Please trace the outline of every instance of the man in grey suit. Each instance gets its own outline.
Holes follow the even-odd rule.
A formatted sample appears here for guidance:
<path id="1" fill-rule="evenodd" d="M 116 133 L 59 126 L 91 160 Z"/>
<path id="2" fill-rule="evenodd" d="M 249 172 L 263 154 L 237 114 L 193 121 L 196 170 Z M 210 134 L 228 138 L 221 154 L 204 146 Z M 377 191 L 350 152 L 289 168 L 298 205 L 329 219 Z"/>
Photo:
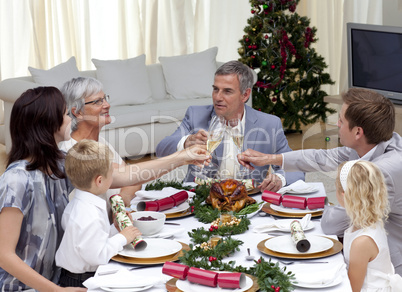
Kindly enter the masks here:
<path id="1" fill-rule="evenodd" d="M 239 117 L 245 128 L 244 135 L 244 144 L 247 148 L 251 148 L 261 152 L 274 154 L 291 151 L 286 138 L 279 118 L 253 109 L 245 104 L 249 98 L 254 81 L 254 75 L 250 68 L 238 61 L 230 61 L 219 67 L 215 74 L 212 95 L 213 105 L 203 106 L 190 106 L 181 124 L 172 135 L 166 137 L 156 146 L 156 153 L 159 158 L 195 144 L 207 144 L 207 132 L 211 119 L 215 115 L 222 116 L 226 121 Z M 277 191 L 283 186 L 304 178 L 304 173 L 296 172 L 268 174 L 269 166 L 261 166 L 252 171 L 250 177 L 260 182 L 263 190 Z M 213 161 L 219 167 L 225 167 L 229 162 L 238 164 L 236 154 L 232 154 L 231 141 L 227 136 L 214 152 Z M 192 164 L 188 169 L 185 181 L 194 181 Z M 280 168 L 274 165 L 274 171 Z"/>
<path id="2" fill-rule="evenodd" d="M 388 197 L 391 209 L 388 220 L 385 225 L 388 235 L 388 243 L 390 247 L 391 257 L 394 266 L 397 273 L 402 275 L 402 140 L 399 134 L 393 132 L 395 125 L 395 108 L 391 101 L 380 94 L 370 90 L 352 88 L 342 95 L 343 101 L 338 123 L 340 143 L 345 146 L 326 150 L 306 149 L 278 155 L 267 155 L 250 149 L 239 155 L 240 162 L 245 166 L 252 167 L 250 163 L 257 165 L 271 164 L 280 165 L 286 170 L 301 170 L 306 172 L 313 171 L 329 171 L 336 170 L 339 164 L 345 161 L 360 159 L 371 161 L 377 165 L 384 175 L 388 191 Z M 333 234 L 343 237 L 344 230 L 349 226 L 350 222 L 346 214 L 345 209 L 339 206 L 326 206 L 321 221 L 321 227 L 326 234 Z"/>

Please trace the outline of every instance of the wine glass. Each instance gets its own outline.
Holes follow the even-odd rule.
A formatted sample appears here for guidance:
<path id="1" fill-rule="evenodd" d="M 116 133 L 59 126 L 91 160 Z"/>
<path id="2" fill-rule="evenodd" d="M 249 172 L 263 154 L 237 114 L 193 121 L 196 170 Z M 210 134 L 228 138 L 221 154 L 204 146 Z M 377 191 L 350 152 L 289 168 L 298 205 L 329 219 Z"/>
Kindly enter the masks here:
<path id="1" fill-rule="evenodd" d="M 243 150 L 244 142 L 244 126 L 240 118 L 235 118 L 237 119 L 232 119 L 228 121 L 228 125 L 230 130 L 231 137 L 237 149 L 237 154 L 240 154 L 244 149 Z M 249 170 L 241 166 L 240 165 L 240 169 L 234 171 L 236 178 L 241 179 L 250 174 Z"/>
<path id="2" fill-rule="evenodd" d="M 216 115 L 212 117 L 208 131 L 207 136 L 208 134 L 207 145 L 207 151 L 212 155 L 216 148 L 219 146 L 223 139 L 224 134 L 226 130 L 226 126 L 224 118 Z M 211 162 L 208 166 L 204 164 L 202 168 L 197 169 L 194 173 L 195 176 L 202 179 L 206 179 L 208 177 L 213 177 L 213 175 L 218 169 L 217 165 Z"/>

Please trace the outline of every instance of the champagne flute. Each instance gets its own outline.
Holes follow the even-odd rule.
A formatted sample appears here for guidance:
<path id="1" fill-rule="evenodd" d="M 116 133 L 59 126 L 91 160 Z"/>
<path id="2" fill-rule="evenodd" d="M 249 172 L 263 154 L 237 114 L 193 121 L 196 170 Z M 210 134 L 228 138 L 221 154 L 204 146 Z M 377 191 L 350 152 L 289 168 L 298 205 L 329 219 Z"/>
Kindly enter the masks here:
<path id="1" fill-rule="evenodd" d="M 223 117 L 217 116 L 215 114 L 211 120 L 208 132 L 207 147 L 207 151 L 212 155 L 216 148 L 219 146 L 223 139 L 224 134 L 226 129 L 226 125 Z M 217 170 L 217 166 L 211 162 L 209 165 L 205 166 L 205 162 L 203 167 L 194 173 L 195 176 L 204 179 L 208 177 L 208 172 L 213 177 L 212 173 Z"/>
<path id="2" fill-rule="evenodd" d="M 240 118 L 235 118 L 237 119 L 232 119 L 228 121 L 228 126 L 230 127 L 230 131 L 231 137 L 237 149 L 239 154 L 242 152 L 244 144 L 244 126 Z M 236 175 L 239 179 L 243 179 L 246 175 L 250 174 L 248 170 L 240 166 L 240 167 L 239 171 L 234 170 Z"/>

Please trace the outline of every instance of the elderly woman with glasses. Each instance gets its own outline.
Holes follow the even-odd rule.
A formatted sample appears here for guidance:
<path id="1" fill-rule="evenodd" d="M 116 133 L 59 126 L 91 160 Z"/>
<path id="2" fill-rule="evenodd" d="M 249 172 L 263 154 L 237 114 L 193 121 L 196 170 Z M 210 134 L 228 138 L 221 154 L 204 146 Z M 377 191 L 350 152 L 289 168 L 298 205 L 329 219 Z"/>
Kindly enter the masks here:
<path id="1" fill-rule="evenodd" d="M 78 77 L 67 82 L 62 86 L 61 91 L 66 101 L 68 113 L 72 120 L 71 129 L 71 139 L 63 142 L 59 144 L 60 149 L 67 152 L 74 144 L 84 139 L 89 139 L 101 142 L 108 145 L 114 154 L 114 162 L 116 167 L 126 164 L 111 145 L 100 136 L 100 132 L 103 126 L 112 122 L 109 113 L 110 106 L 109 101 L 109 96 L 103 92 L 103 86 L 101 82 L 93 78 L 87 77 Z M 106 194 L 106 199 L 115 194 L 119 194 L 122 196 L 126 206 L 130 206 L 130 202 L 135 196 L 135 192 L 141 188 L 141 185 L 125 187 L 119 189 L 110 189 Z"/>

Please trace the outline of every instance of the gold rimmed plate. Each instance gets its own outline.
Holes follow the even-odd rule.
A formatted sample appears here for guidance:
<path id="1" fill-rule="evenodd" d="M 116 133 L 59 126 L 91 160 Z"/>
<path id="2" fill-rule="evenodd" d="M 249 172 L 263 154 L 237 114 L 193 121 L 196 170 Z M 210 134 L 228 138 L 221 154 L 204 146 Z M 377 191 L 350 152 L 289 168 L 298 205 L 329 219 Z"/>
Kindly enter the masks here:
<path id="1" fill-rule="evenodd" d="M 183 291 L 178 288 L 177 289 L 176 282 L 179 280 L 176 278 L 171 278 L 166 284 L 166 288 L 168 292 L 185 292 L 187 291 Z M 252 287 L 247 290 L 243 292 L 255 292 L 259 290 L 259 286 L 256 277 L 248 274 L 245 275 L 250 278 L 251 278 L 253 282 Z M 228 290 L 226 289 L 220 289 L 217 287 L 216 286 L 216 290 Z"/>
<path id="2" fill-rule="evenodd" d="M 248 195 L 253 195 L 257 194 L 261 192 L 260 188 L 255 188 L 253 189 L 247 190 Z"/>
<path id="3" fill-rule="evenodd" d="M 264 240 L 259 243 L 258 243 L 257 247 L 259 251 L 267 255 L 279 258 L 290 259 L 314 259 L 326 257 L 334 255 L 342 251 L 343 246 L 342 243 L 337 240 L 333 239 L 329 237 L 326 237 L 322 236 L 332 241 L 333 242 L 333 246 L 331 248 L 321 252 L 309 254 L 291 254 L 276 252 L 271 250 L 266 247 L 266 241 L 267 241 L 276 237 L 269 238 Z"/>
<path id="4" fill-rule="evenodd" d="M 166 215 L 166 219 L 174 219 L 190 216 L 194 214 L 191 211 L 191 207 L 189 208 L 188 209 L 181 212 L 166 214 L 164 215 Z"/>
<path id="5" fill-rule="evenodd" d="M 265 203 L 262 208 L 261 211 L 274 216 L 288 218 L 303 218 L 305 215 L 310 214 L 311 214 L 312 219 L 314 217 L 318 217 L 322 216 L 323 212 L 321 209 L 321 211 L 300 213 L 294 213 L 280 212 L 275 210 L 271 208 L 271 204 L 269 203 Z"/>
<path id="6" fill-rule="evenodd" d="M 133 264 L 150 265 L 156 265 L 165 263 L 167 261 L 176 261 L 183 255 L 183 251 L 186 250 L 186 251 L 190 250 L 190 248 L 187 244 L 180 242 L 178 242 L 182 245 L 182 249 L 178 252 L 174 254 L 166 256 L 161 257 L 149 258 L 140 258 L 126 257 L 121 255 L 117 255 L 111 258 L 115 261 L 123 263 Z"/>

